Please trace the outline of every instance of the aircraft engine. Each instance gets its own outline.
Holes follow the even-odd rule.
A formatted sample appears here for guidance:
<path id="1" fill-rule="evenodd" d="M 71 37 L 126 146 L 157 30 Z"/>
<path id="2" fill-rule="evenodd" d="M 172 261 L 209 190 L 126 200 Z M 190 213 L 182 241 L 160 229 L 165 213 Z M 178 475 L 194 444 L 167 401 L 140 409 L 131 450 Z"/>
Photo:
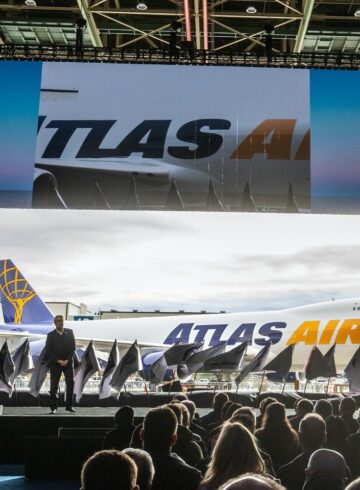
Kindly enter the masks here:
<path id="1" fill-rule="evenodd" d="M 153 364 L 163 355 L 163 351 L 154 351 L 156 352 L 151 352 L 144 355 L 142 357 L 143 370 L 138 373 L 147 381 L 151 380 L 150 379 L 150 371 Z M 163 381 L 171 381 L 173 378 L 174 370 L 169 368 L 166 371 Z"/>
<path id="2" fill-rule="evenodd" d="M 44 169 L 36 168 L 34 173 L 33 192 L 33 199 L 32 208 L 53 208 L 66 209 L 67 207 L 64 200 L 61 195 L 59 191 L 58 184 L 57 180 L 54 174 Z"/>

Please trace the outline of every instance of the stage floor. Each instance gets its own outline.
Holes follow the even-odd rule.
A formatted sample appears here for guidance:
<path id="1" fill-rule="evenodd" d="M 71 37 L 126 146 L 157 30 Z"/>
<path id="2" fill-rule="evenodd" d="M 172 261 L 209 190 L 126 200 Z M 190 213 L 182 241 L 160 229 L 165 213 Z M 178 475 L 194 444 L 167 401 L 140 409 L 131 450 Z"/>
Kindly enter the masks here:
<path id="1" fill-rule="evenodd" d="M 67 412 L 64 407 L 60 407 L 54 415 L 50 414 L 50 409 L 45 407 L 3 407 L 3 416 L 18 417 L 42 417 L 47 416 L 51 418 L 62 417 L 76 418 L 77 417 L 112 417 L 120 407 L 76 407 L 76 413 Z M 149 412 L 150 408 L 148 407 L 134 407 L 134 413 L 136 417 L 142 418 Z M 204 416 L 212 410 L 204 408 L 197 409 L 200 416 Z"/>

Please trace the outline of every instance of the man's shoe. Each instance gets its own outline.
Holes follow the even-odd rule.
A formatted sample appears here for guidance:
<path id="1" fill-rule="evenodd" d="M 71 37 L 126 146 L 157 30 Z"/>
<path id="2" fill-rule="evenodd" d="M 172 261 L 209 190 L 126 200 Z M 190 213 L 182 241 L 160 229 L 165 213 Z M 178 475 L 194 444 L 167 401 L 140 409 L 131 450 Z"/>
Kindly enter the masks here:
<path id="1" fill-rule="evenodd" d="M 73 413 L 76 413 L 76 410 L 72 407 L 66 407 L 66 411 Z"/>
<path id="2" fill-rule="evenodd" d="M 58 409 L 55 408 L 51 409 L 50 414 L 56 414 L 57 410 Z"/>

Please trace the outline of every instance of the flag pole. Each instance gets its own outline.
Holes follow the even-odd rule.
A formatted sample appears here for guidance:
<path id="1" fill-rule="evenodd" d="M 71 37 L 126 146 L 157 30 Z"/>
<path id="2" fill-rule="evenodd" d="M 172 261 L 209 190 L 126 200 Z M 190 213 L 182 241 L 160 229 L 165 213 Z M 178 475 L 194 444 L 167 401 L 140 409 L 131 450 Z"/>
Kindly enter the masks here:
<path id="1" fill-rule="evenodd" d="M 327 396 L 328 394 L 329 386 L 330 382 L 330 378 L 329 376 L 327 386 L 326 387 L 326 391 L 325 392 Z"/>
<path id="2" fill-rule="evenodd" d="M 262 374 L 261 382 L 260 385 L 259 390 L 259 394 L 261 393 L 264 380 L 266 372 L 265 369 Z"/>
<path id="3" fill-rule="evenodd" d="M 284 383 L 283 381 L 282 391 L 281 393 L 283 394 L 285 389 L 287 380 L 287 376 L 285 377 L 284 378 Z"/>
<path id="4" fill-rule="evenodd" d="M 308 385 L 308 381 L 307 379 L 305 384 L 304 391 L 304 395 L 306 393 L 307 383 Z"/>

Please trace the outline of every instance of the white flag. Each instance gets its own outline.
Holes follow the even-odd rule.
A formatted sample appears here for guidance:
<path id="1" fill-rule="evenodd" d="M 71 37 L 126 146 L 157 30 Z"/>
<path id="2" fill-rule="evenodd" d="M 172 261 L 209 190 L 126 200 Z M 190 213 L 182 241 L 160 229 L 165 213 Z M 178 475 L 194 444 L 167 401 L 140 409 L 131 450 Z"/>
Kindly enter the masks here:
<path id="1" fill-rule="evenodd" d="M 119 357 L 117 344 L 117 340 L 115 338 L 112 348 L 110 352 L 108 361 L 103 374 L 100 386 L 99 393 L 99 398 L 102 399 L 110 397 L 111 389 L 110 382 L 114 373 L 119 362 Z"/>
<path id="2" fill-rule="evenodd" d="M 122 358 L 115 371 L 110 382 L 110 386 L 118 391 L 118 397 L 120 396 L 120 392 L 125 383 L 129 376 L 142 369 L 142 365 L 140 351 L 136 340 L 128 350 Z"/>
<path id="3" fill-rule="evenodd" d="M 77 404 L 81 399 L 84 388 L 88 380 L 100 369 L 94 346 L 92 340 L 91 340 L 84 354 L 78 367 L 75 372 L 74 383 L 74 392 L 76 399 Z"/>

